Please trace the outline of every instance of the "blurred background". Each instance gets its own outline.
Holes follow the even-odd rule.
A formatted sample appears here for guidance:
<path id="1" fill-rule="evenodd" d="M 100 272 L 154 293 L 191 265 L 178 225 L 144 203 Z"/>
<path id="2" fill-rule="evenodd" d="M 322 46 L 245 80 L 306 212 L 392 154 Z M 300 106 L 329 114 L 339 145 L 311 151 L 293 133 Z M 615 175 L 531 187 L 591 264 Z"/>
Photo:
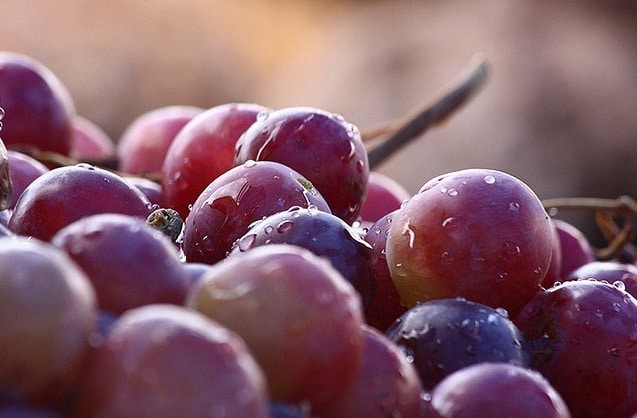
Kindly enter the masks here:
<path id="1" fill-rule="evenodd" d="M 598 1 L 484 0 L 471 2 L 410 0 L 340 1 L 318 0 L 111 0 L 104 2 L 93 0 L 1 0 L 0 49 L 26 53 L 46 64 L 70 88 L 78 113 L 98 123 L 117 141 L 127 124 L 144 112 L 164 105 L 187 104 L 208 107 L 227 102 L 255 102 L 274 108 L 298 105 L 314 106 L 339 113 L 362 130 L 410 113 L 448 86 L 476 53 L 483 53 L 491 64 L 492 76 L 485 89 L 447 122 L 393 156 L 379 168 L 414 193 L 427 180 L 441 173 L 468 167 L 486 167 L 504 170 L 525 180 L 541 198 L 564 196 L 616 197 L 621 194 L 637 195 L 637 6 L 634 1 Z"/>

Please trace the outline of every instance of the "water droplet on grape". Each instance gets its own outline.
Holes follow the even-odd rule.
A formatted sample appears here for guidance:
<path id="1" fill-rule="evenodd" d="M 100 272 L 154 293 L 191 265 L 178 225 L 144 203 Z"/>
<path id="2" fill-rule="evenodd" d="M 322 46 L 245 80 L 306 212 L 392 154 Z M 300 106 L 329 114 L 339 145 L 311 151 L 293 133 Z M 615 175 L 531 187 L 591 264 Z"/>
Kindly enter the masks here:
<path id="1" fill-rule="evenodd" d="M 453 252 L 447 251 L 445 251 L 441 253 L 441 261 L 444 263 L 449 263 L 453 262 L 454 258 L 454 256 Z"/>
<path id="2" fill-rule="evenodd" d="M 488 175 L 484 177 L 484 182 L 488 184 L 494 184 L 496 180 L 494 176 L 490 175 Z"/>
<path id="3" fill-rule="evenodd" d="M 516 256 L 520 255 L 521 251 L 520 247 L 515 243 L 511 241 L 505 241 L 503 245 L 504 250 L 505 254 L 508 258 L 512 256 Z"/>
<path id="4" fill-rule="evenodd" d="M 498 314 L 504 318 L 508 318 L 509 317 L 509 313 L 508 312 L 505 308 L 499 307 L 497 308 L 495 308 L 495 310 Z"/>
<path id="5" fill-rule="evenodd" d="M 509 202 L 509 210 L 513 212 L 517 212 L 518 211 L 520 207 L 519 203 L 515 202 L 511 202 L 510 204 Z"/>
<path id="6" fill-rule="evenodd" d="M 0 119 L 0 131 L 1 131 L 3 127 L 3 123 Z"/>
<path id="7" fill-rule="evenodd" d="M 395 272 L 398 276 L 402 277 L 406 276 L 406 269 L 403 263 L 397 263 L 395 266 Z"/>
<path id="8" fill-rule="evenodd" d="M 1 107 L 0 108 L 0 120 L 4 119 L 4 118 L 6 114 L 5 110 Z"/>
<path id="9" fill-rule="evenodd" d="M 284 233 L 290 230 L 293 226 L 293 222 L 289 220 L 284 220 L 278 224 L 277 227 L 277 232 L 282 233 Z"/>
<path id="10" fill-rule="evenodd" d="M 617 312 L 618 313 L 620 312 L 621 308 L 620 304 L 616 302 L 614 302 L 613 304 L 612 302 L 612 307 L 613 311 Z"/>
<path id="11" fill-rule="evenodd" d="M 461 334 L 471 337 L 477 337 L 480 329 L 480 325 L 478 320 L 474 320 L 467 318 L 462 321 L 460 325 L 461 325 Z"/>
<path id="12" fill-rule="evenodd" d="M 267 119 L 268 119 L 270 112 L 266 110 L 264 110 L 257 113 L 256 118 L 257 121 L 264 121 Z"/>
<path id="13" fill-rule="evenodd" d="M 250 249 L 254 243 L 256 239 L 256 234 L 249 234 L 240 238 L 237 242 L 237 246 L 241 252 L 244 252 Z"/>
<path id="14" fill-rule="evenodd" d="M 558 209 L 553 207 L 554 208 L 550 208 L 548 211 L 549 216 L 553 217 L 558 215 L 559 210 Z"/>
<path id="15" fill-rule="evenodd" d="M 307 208 L 307 213 L 310 215 L 314 215 L 318 213 L 319 211 L 318 207 L 315 205 L 309 205 Z"/>
<path id="16" fill-rule="evenodd" d="M 457 189 L 452 189 L 454 188 L 447 190 L 447 195 L 453 197 L 457 196 L 459 193 Z"/>
<path id="17" fill-rule="evenodd" d="M 623 291 L 625 291 L 626 287 L 624 282 L 620 280 L 617 280 L 612 283 L 614 287 Z"/>
<path id="18" fill-rule="evenodd" d="M 415 237 L 415 233 L 411 228 L 409 223 L 407 223 L 404 228 L 402 232 L 403 235 L 408 235 L 408 245 L 410 249 L 414 248 Z"/>
<path id="19" fill-rule="evenodd" d="M 604 316 L 603 312 L 599 309 L 598 308 L 595 312 L 594 316 L 600 319 L 603 319 Z"/>
<path id="20" fill-rule="evenodd" d="M 246 168 L 250 168 L 255 166 L 256 165 L 256 161 L 250 159 L 250 160 L 245 161 L 243 165 Z"/>

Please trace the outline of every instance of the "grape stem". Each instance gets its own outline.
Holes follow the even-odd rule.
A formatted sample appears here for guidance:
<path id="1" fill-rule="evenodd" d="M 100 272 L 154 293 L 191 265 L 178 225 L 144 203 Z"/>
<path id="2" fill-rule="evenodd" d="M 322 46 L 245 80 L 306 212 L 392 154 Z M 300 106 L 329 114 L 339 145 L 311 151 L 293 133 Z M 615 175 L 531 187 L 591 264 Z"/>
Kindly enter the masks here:
<path id="1" fill-rule="evenodd" d="M 556 215 L 559 210 L 594 210 L 596 223 L 608 245 L 603 248 L 596 248 L 596 256 L 598 260 L 610 260 L 618 257 L 626 244 L 634 240 L 637 229 L 637 201 L 628 196 L 621 196 L 615 199 L 574 197 L 570 198 L 560 198 L 546 199 L 542 201 L 544 207 L 550 215 Z"/>
<path id="2" fill-rule="evenodd" d="M 363 141 L 367 143 L 386 135 L 390 135 L 376 146 L 370 149 L 368 145 L 368 156 L 370 168 L 374 169 L 401 148 L 422 135 L 430 128 L 443 122 L 478 92 L 485 84 L 489 77 L 490 71 L 486 59 L 480 54 L 473 57 L 467 67 L 461 74 L 458 80 L 439 98 L 429 102 L 413 116 L 395 121 L 389 121 L 377 127 L 369 129 L 362 134 Z"/>

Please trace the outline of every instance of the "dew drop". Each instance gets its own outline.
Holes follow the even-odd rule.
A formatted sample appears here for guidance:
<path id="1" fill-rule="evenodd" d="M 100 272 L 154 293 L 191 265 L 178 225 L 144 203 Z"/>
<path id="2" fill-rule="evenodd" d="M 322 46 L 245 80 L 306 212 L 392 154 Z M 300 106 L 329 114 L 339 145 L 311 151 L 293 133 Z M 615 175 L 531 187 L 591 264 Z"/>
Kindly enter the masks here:
<path id="1" fill-rule="evenodd" d="M 243 165 L 246 168 L 250 168 L 256 166 L 256 161 L 250 159 L 250 160 L 245 161 Z"/>
<path id="2" fill-rule="evenodd" d="M 548 212 L 549 216 L 553 217 L 558 215 L 559 211 L 558 208 L 552 207 L 553 208 L 549 208 Z"/>
<path id="3" fill-rule="evenodd" d="M 0 120 L 4 119 L 4 118 L 6 114 L 5 110 L 1 107 L 0 108 Z"/>
<path id="4" fill-rule="evenodd" d="M 395 266 L 395 272 L 398 276 L 403 277 L 407 275 L 406 269 L 403 263 L 397 263 Z"/>
<path id="5" fill-rule="evenodd" d="M 624 282 L 620 280 L 618 280 L 613 282 L 613 286 L 620 290 L 625 291 L 626 287 Z"/>
<path id="6" fill-rule="evenodd" d="M 3 127 L 3 123 L 0 119 L 0 131 L 1 131 Z"/>
<path id="7" fill-rule="evenodd" d="M 604 316 L 603 312 L 599 309 L 598 308 L 595 312 L 594 316 L 600 319 L 603 319 Z"/>
<path id="8" fill-rule="evenodd" d="M 491 175 L 488 175 L 483 178 L 484 182 L 488 184 L 494 184 L 496 180 L 495 177 Z"/>
<path id="9" fill-rule="evenodd" d="M 293 222 L 289 220 L 284 220 L 278 224 L 277 227 L 277 232 L 282 233 L 284 233 L 290 230 L 293 226 Z"/>
<path id="10" fill-rule="evenodd" d="M 614 311 L 619 313 L 621 309 L 621 307 L 619 303 L 615 302 L 612 305 L 613 312 Z"/>
<path id="11" fill-rule="evenodd" d="M 319 211 L 318 207 L 314 205 L 309 205 L 307 208 L 307 213 L 310 215 L 314 215 L 318 213 Z"/>
<path id="12" fill-rule="evenodd" d="M 453 252 L 447 251 L 445 251 L 441 253 L 441 261 L 444 263 L 450 263 L 454 260 L 454 256 Z"/>
<path id="13" fill-rule="evenodd" d="M 270 111 L 260 111 L 256 116 L 256 120 L 258 121 L 262 121 L 266 120 L 269 116 Z"/>
<path id="14" fill-rule="evenodd" d="M 505 241 L 503 245 L 505 253 L 506 254 L 510 256 L 516 256 L 520 255 L 521 251 L 520 247 L 515 243 L 511 241 Z"/>
<path id="15" fill-rule="evenodd" d="M 500 315 L 505 318 L 507 318 L 509 317 L 509 313 L 508 312 L 505 308 L 499 307 L 494 310 Z"/>
<path id="16" fill-rule="evenodd" d="M 508 207 L 510 211 L 515 212 L 516 212 L 519 210 L 520 206 L 518 202 L 511 202 Z"/>
<path id="17" fill-rule="evenodd" d="M 242 237 L 237 241 L 237 245 L 240 251 L 244 252 L 250 249 L 254 243 L 256 239 L 256 234 L 249 234 Z"/>
<path id="18" fill-rule="evenodd" d="M 457 189 L 452 189 L 454 188 L 447 190 L 447 195 L 453 197 L 457 196 L 459 193 Z"/>

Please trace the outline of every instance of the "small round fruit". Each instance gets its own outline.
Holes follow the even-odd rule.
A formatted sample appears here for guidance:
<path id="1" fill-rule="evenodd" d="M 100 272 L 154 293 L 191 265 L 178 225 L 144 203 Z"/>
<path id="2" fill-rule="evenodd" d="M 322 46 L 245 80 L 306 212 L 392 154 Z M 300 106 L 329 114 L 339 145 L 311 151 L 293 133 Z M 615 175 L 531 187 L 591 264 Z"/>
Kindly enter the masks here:
<path id="1" fill-rule="evenodd" d="M 129 310 L 113 323 L 102 344 L 96 348 L 78 385 L 79 392 L 76 403 L 76 417 L 81 418 L 105 417 L 156 418 L 177 418 L 181 417 L 198 418 L 222 417 L 267 418 L 268 398 L 263 373 L 242 340 L 234 333 L 196 312 L 175 305 L 148 305 Z"/>
<path id="2" fill-rule="evenodd" d="M 386 246 L 387 261 L 395 284 L 404 305 L 409 306 L 432 299 L 461 297 L 496 308 L 501 307 L 513 315 L 540 289 L 540 285 L 549 268 L 553 243 L 553 230 L 548 216 L 536 194 L 518 178 L 500 171 L 485 169 L 466 169 L 439 176 L 427 182 L 416 195 L 404 204 L 394 215 Z"/>
<path id="3" fill-rule="evenodd" d="M 84 272 L 62 251 L 49 244 L 33 239 L 0 237 L 0 340 L 0 400 L 5 396 L 29 402 L 54 402 L 68 395 L 79 375 L 81 367 L 89 350 L 89 336 L 96 330 L 97 310 L 94 290 Z"/>
<path id="4" fill-rule="evenodd" d="M 296 403 L 310 402 L 313 412 L 321 411 L 341 395 L 354 378 L 363 355 L 362 312 L 359 296 L 352 286 L 325 260 L 304 249 L 289 245 L 273 244 L 252 249 L 239 257 L 229 258 L 214 265 L 192 288 L 187 299 L 187 305 L 236 332 L 244 339 L 266 374 L 272 399 Z"/>
<path id="5" fill-rule="evenodd" d="M 439 413 L 441 418 L 474 418 L 497 417 L 536 418 L 571 418 L 571 414 L 561 396 L 541 374 L 536 371 L 505 363 L 481 363 L 457 371 L 451 374 L 438 384 L 431 394 L 431 405 Z"/>

